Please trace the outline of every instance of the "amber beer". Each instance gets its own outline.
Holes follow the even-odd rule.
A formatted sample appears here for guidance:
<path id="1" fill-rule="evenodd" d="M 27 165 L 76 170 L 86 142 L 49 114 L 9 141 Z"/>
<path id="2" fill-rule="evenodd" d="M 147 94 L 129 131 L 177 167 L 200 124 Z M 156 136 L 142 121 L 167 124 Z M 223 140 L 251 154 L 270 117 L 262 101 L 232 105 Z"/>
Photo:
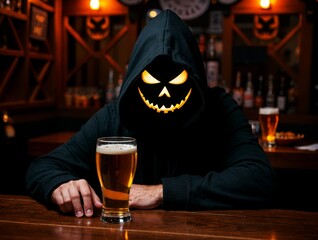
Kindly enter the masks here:
<path id="1" fill-rule="evenodd" d="M 276 146 L 275 140 L 276 138 L 276 130 L 278 125 L 279 119 L 279 110 L 278 108 L 270 107 L 259 108 L 259 118 L 261 129 L 261 138 L 262 144 L 266 147 L 272 147 Z"/>
<path id="2" fill-rule="evenodd" d="M 103 197 L 103 207 L 101 216 L 101 220 L 104 222 L 116 223 L 127 222 L 131 220 L 131 214 L 129 210 L 129 196 L 130 188 L 132 184 L 137 164 L 137 146 L 135 138 L 123 137 L 105 137 L 97 139 L 96 156 L 96 166 Z"/>

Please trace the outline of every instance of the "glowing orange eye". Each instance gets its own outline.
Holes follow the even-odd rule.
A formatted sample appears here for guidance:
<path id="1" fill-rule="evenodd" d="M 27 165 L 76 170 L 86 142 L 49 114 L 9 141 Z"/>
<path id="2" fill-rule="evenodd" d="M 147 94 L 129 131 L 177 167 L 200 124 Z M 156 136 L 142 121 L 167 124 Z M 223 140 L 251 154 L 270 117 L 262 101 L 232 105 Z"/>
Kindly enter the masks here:
<path id="1" fill-rule="evenodd" d="M 178 76 L 169 82 L 171 84 L 178 85 L 182 84 L 187 80 L 188 76 L 188 75 L 187 71 L 183 70 Z"/>
<path id="2" fill-rule="evenodd" d="M 155 78 L 146 70 L 145 69 L 142 73 L 141 77 L 142 77 L 143 82 L 145 82 L 147 84 L 157 84 L 161 82 L 159 81 Z"/>

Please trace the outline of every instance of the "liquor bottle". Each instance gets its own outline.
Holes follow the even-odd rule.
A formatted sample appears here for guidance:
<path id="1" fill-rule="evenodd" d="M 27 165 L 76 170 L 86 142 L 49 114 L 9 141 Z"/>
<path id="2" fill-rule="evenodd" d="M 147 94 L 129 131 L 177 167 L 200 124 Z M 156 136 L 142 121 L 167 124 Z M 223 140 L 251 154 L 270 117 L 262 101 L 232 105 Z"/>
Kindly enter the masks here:
<path id="1" fill-rule="evenodd" d="M 119 74 L 119 76 L 117 82 L 117 86 L 115 88 L 115 98 L 118 98 L 122 85 L 123 81 L 123 74 Z"/>
<path id="2" fill-rule="evenodd" d="M 215 42 L 216 40 L 215 35 L 211 34 L 208 40 L 208 41 L 206 53 L 206 59 L 205 64 L 206 68 L 207 84 L 210 88 L 214 87 L 218 85 L 219 71 L 220 62 L 218 58 L 217 57 Z"/>
<path id="3" fill-rule="evenodd" d="M 222 74 L 219 74 L 219 87 L 223 88 L 227 93 L 230 93 L 230 89 L 227 84 L 225 80 L 222 76 Z"/>
<path id="4" fill-rule="evenodd" d="M 0 48 L 5 49 L 9 48 L 8 47 L 8 41 L 7 30 L 8 29 L 4 28 L 3 28 L 1 33 L 0 31 Z"/>
<path id="5" fill-rule="evenodd" d="M 264 83 L 263 82 L 263 75 L 260 75 L 258 81 L 257 90 L 255 94 L 254 102 L 254 106 L 257 108 L 262 107 L 264 104 L 263 86 Z"/>
<path id="6" fill-rule="evenodd" d="M 267 89 L 266 96 L 266 106 L 269 107 L 274 107 L 275 105 L 275 96 L 274 87 L 273 76 L 271 73 L 269 76 Z"/>
<path id="7" fill-rule="evenodd" d="M 288 111 L 286 112 L 291 113 L 295 113 L 296 111 L 296 103 L 297 99 L 296 86 L 295 82 L 292 80 L 291 80 L 288 87 L 288 95 L 287 99 Z"/>
<path id="8" fill-rule="evenodd" d="M 102 104 L 100 89 L 98 88 L 93 88 L 92 91 L 91 102 L 91 106 L 96 109 L 100 108 L 101 104 Z"/>
<path id="9" fill-rule="evenodd" d="M 277 100 L 276 98 L 277 104 L 278 109 L 279 107 L 280 112 L 285 112 L 287 109 L 287 91 L 285 81 L 285 77 L 282 76 L 280 79 L 280 83 L 277 95 Z"/>
<path id="10" fill-rule="evenodd" d="M 99 95 L 100 105 L 101 106 L 103 106 L 106 102 L 106 81 L 104 80 L 100 80 L 102 81 L 99 81 L 98 85 L 98 89 L 97 91 Z"/>
<path id="11" fill-rule="evenodd" d="M 246 87 L 243 94 L 243 107 L 246 108 L 253 108 L 254 106 L 254 89 L 253 85 L 252 76 L 251 72 L 248 72 L 247 77 Z"/>
<path id="12" fill-rule="evenodd" d="M 5 0 L 4 3 L 4 8 L 10 10 L 11 10 L 11 0 Z"/>
<path id="13" fill-rule="evenodd" d="M 64 92 L 64 97 L 65 105 L 68 109 L 69 108 L 73 107 L 74 103 L 74 89 L 72 87 L 68 87 L 65 93 Z"/>
<path id="14" fill-rule="evenodd" d="M 114 73 L 113 69 L 110 69 L 106 92 L 106 101 L 107 103 L 112 101 L 114 98 L 115 93 L 114 84 Z"/>
<path id="15" fill-rule="evenodd" d="M 241 73 L 239 70 L 236 75 L 235 86 L 232 91 L 232 96 L 239 106 L 242 106 L 243 104 L 243 93 L 244 91 L 242 86 L 241 85 Z"/>
<path id="16" fill-rule="evenodd" d="M 16 11 L 19 13 L 23 12 L 22 11 L 22 0 L 17 0 L 16 5 Z"/>
<path id="17" fill-rule="evenodd" d="M 9 115 L 7 111 L 3 111 L 2 113 L 1 124 L 1 142 L 9 142 L 13 139 L 15 138 L 16 134 L 14 126 L 14 124 L 13 120 Z"/>
<path id="18" fill-rule="evenodd" d="M 206 49 L 206 38 L 205 34 L 200 34 L 198 40 L 198 45 L 202 58 L 205 59 Z"/>

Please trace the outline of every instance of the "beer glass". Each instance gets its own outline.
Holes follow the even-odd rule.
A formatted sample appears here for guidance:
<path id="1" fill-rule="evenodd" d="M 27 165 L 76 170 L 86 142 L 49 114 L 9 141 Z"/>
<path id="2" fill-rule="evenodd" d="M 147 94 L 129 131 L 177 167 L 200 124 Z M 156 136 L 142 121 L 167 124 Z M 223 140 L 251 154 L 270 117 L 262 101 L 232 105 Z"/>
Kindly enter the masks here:
<path id="1" fill-rule="evenodd" d="M 131 219 L 131 214 L 129 210 L 129 194 L 135 173 L 137 162 L 137 143 L 135 138 L 116 136 L 111 137 L 104 137 L 97 139 L 96 154 L 96 167 L 99 181 L 101 186 L 103 201 L 103 205 L 100 220 L 107 223 L 120 223 L 129 222 Z"/>
<path id="2" fill-rule="evenodd" d="M 276 136 L 276 130 L 278 125 L 279 119 L 279 110 L 278 108 L 270 107 L 259 108 L 259 120 L 261 128 L 261 141 L 264 147 L 272 147 L 276 146 L 275 140 Z"/>

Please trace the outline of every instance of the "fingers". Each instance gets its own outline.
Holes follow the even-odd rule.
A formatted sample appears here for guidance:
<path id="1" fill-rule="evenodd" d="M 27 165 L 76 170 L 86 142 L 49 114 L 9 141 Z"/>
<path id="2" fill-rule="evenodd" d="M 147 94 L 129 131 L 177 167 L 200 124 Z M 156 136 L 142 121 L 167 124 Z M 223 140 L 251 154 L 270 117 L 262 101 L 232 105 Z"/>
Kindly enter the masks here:
<path id="1" fill-rule="evenodd" d="M 93 210 L 94 206 L 101 209 L 102 205 L 99 198 L 95 192 L 91 187 L 85 179 L 79 179 L 81 180 L 70 181 L 61 185 L 53 191 L 51 198 L 53 203 L 57 204 L 61 212 L 67 213 L 74 211 L 76 217 L 82 217 L 84 216 L 89 217 L 93 216 Z"/>
<path id="2" fill-rule="evenodd" d="M 74 211 L 76 217 L 80 217 L 84 216 L 83 208 L 82 205 L 80 192 L 78 189 L 78 187 L 77 182 L 71 181 L 70 184 L 74 185 L 72 186 L 68 189 L 68 193 L 70 197 L 72 206 L 72 210 Z"/>
<path id="3" fill-rule="evenodd" d="M 68 189 L 67 184 L 63 184 L 53 191 L 51 198 L 53 203 L 55 203 L 59 208 L 61 212 L 66 213 L 71 212 L 73 209 L 71 198 L 68 192 Z"/>
<path id="4" fill-rule="evenodd" d="M 79 187 L 78 191 L 80 192 L 82 197 L 83 203 L 84 212 L 85 216 L 90 217 L 93 215 L 93 206 L 91 190 L 90 186 L 87 184 L 82 184 L 77 187 Z M 73 203 L 74 207 L 75 215 L 76 213 L 75 204 L 77 204 L 77 202 L 75 202 Z"/>
<path id="5" fill-rule="evenodd" d="M 93 203 L 95 208 L 100 209 L 101 209 L 103 205 L 102 204 L 101 200 L 100 199 L 96 193 L 93 188 L 90 187 L 92 197 Z"/>

